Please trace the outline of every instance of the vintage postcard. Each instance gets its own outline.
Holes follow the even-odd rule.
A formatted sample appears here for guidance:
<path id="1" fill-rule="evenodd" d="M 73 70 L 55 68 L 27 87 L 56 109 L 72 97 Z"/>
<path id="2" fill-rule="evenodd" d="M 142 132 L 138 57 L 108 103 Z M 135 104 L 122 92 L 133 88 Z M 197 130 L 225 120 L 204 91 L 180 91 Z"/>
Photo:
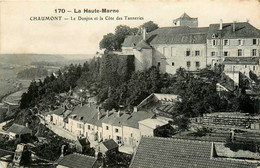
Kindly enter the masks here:
<path id="1" fill-rule="evenodd" d="M 0 168 L 34 167 L 45 168 L 96 168 L 100 167 L 127 168 L 188 168 L 192 167 L 205 168 L 245 168 L 260 167 L 260 0 L 252 0 L 107 0 L 50 1 L 0 0 Z"/>

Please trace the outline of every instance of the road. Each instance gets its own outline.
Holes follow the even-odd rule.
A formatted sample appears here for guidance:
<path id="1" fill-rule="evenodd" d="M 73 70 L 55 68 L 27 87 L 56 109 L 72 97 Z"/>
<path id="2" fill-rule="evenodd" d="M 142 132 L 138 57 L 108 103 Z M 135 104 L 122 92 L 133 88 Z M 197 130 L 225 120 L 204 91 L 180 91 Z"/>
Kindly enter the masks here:
<path id="1" fill-rule="evenodd" d="M 45 121 L 40 115 L 36 115 L 40 120 L 41 123 L 51 130 L 56 134 L 67 139 L 75 141 L 76 139 L 77 141 L 77 136 L 73 134 L 73 133 L 66 130 L 58 126 L 54 125 L 51 123 L 49 123 L 45 122 Z"/>

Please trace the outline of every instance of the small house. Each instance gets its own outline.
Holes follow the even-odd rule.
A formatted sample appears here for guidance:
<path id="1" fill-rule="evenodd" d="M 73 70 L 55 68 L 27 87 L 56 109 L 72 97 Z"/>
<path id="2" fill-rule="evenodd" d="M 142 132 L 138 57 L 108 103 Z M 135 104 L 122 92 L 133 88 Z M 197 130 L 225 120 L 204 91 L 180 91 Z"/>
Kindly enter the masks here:
<path id="1" fill-rule="evenodd" d="M 87 138 L 78 138 L 76 142 L 75 143 L 76 147 L 76 151 L 79 153 L 83 153 L 87 151 L 89 148 L 90 150 L 90 143 Z"/>
<path id="2" fill-rule="evenodd" d="M 21 138 L 22 134 L 23 135 L 29 134 L 32 135 L 32 130 L 27 127 L 26 127 L 22 125 L 17 124 L 13 124 L 7 131 L 9 135 L 9 138 L 12 139 L 17 138 Z"/>
<path id="3" fill-rule="evenodd" d="M 112 139 L 107 140 L 105 141 L 100 144 L 100 151 L 102 154 L 106 154 L 109 153 L 118 152 L 119 145 Z"/>
<path id="4" fill-rule="evenodd" d="M 57 161 L 57 168 L 98 168 L 99 166 L 99 165 L 96 158 L 94 157 L 84 155 L 75 153 L 64 156 L 61 156 Z"/>

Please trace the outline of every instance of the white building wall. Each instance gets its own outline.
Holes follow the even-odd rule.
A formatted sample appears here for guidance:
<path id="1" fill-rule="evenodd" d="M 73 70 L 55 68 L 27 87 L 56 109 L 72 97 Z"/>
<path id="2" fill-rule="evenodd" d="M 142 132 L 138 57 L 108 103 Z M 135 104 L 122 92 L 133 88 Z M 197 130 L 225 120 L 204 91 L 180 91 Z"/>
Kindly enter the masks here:
<path id="1" fill-rule="evenodd" d="M 141 138 L 141 134 L 139 129 L 134 128 L 126 126 L 123 126 L 123 137 L 122 139 L 124 144 L 128 146 L 137 146 L 137 145 L 139 142 Z"/>
<path id="2" fill-rule="evenodd" d="M 181 67 L 187 69 L 185 70 L 195 71 L 198 69 L 202 69 L 206 67 L 206 44 L 177 44 L 173 45 L 154 45 L 153 59 L 154 59 L 153 65 L 158 67 L 161 73 L 169 73 L 173 74 L 176 73 L 176 70 Z M 190 56 L 186 56 L 186 51 L 190 51 Z M 190 66 L 188 68 L 187 64 L 188 60 L 190 62 Z M 199 66 L 196 66 L 196 62 L 199 62 Z M 197 56 L 196 54 L 196 50 L 198 54 Z"/>
<path id="3" fill-rule="evenodd" d="M 121 126 L 115 126 L 111 127 L 113 128 L 112 132 L 113 130 L 113 140 L 119 144 L 121 143 L 122 144 L 123 139 L 122 141 L 123 135 L 123 130 Z M 121 138 L 120 142 L 117 137 Z M 118 130 L 116 133 L 116 128 Z"/>
<path id="4" fill-rule="evenodd" d="M 103 135 L 103 140 L 110 139 L 114 138 L 113 137 L 113 129 L 111 128 L 113 128 L 110 124 L 102 123 Z"/>
<path id="5" fill-rule="evenodd" d="M 133 50 L 135 57 L 135 71 L 142 71 L 146 69 L 150 69 L 148 68 L 152 67 L 152 49 L 143 49 L 140 51 L 139 51 L 135 49 Z"/>
<path id="6" fill-rule="evenodd" d="M 84 135 L 85 131 L 84 127 L 84 123 L 80 121 L 74 120 L 70 118 L 68 118 L 68 124 L 67 126 L 68 130 L 79 136 L 80 135 Z"/>
<path id="7" fill-rule="evenodd" d="M 154 129 L 144 125 L 140 123 L 139 124 L 139 129 L 141 133 L 141 136 L 154 136 L 154 131 L 153 133 Z"/>
<path id="8" fill-rule="evenodd" d="M 216 39 L 207 40 L 207 65 L 211 65 L 211 67 L 214 67 L 215 62 L 216 63 L 218 64 L 223 62 L 225 57 L 229 56 L 232 57 L 239 57 L 238 55 L 238 49 L 240 49 L 242 50 L 242 54 L 240 57 L 252 57 L 253 52 L 252 51 L 254 48 L 256 51 L 256 55 L 254 56 L 260 56 L 260 50 L 259 39 L 257 38 L 255 38 L 257 41 L 257 44 L 253 45 L 253 40 L 254 38 L 238 38 L 234 39 Z M 213 40 L 216 40 L 216 45 L 213 45 Z M 215 56 L 212 56 L 212 52 L 215 52 Z M 227 56 L 224 55 L 226 51 L 227 55 Z M 225 44 L 225 41 L 227 40 L 227 44 Z M 239 45 L 239 40 L 241 40 L 241 42 Z"/>

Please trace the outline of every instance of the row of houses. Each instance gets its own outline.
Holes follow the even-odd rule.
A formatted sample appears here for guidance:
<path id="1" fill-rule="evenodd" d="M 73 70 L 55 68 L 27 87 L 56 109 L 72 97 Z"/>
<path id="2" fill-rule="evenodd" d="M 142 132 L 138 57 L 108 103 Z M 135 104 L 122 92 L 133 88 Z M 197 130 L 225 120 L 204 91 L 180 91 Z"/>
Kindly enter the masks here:
<path id="1" fill-rule="evenodd" d="M 123 145 L 132 147 L 136 147 L 142 135 L 154 136 L 154 130 L 159 127 L 168 124 L 169 119 L 162 117 L 155 117 L 154 113 L 150 111 L 144 111 L 134 108 L 134 111 L 132 113 L 128 113 L 125 111 L 118 110 L 106 111 L 98 106 L 89 104 L 83 106 L 79 105 L 75 107 L 72 111 L 67 110 L 63 107 L 51 112 L 46 114 L 45 119 L 47 123 L 51 123 L 69 131 L 75 134 L 75 136 L 84 137 L 88 138 L 88 140 L 94 144 L 98 142 L 107 140 L 112 139 L 120 145 Z"/>
<path id="2" fill-rule="evenodd" d="M 225 71 L 231 78 L 239 72 L 241 72 L 248 76 L 250 71 L 260 76 L 260 47 L 259 43 L 260 35 L 260 31 L 248 22 L 221 23 L 211 24 L 207 27 L 198 27 L 198 18 L 192 18 L 185 13 L 179 18 L 174 20 L 174 26 L 170 27 L 162 27 L 146 34 L 145 28 L 143 31 L 143 35 L 132 35 L 126 37 L 122 45 L 122 52 L 118 55 L 134 55 L 135 59 L 135 70 L 143 70 L 155 65 L 163 73 L 169 73 L 174 74 L 178 68 L 182 67 L 190 71 L 196 71 L 196 70 L 208 67 L 214 68 L 218 64 L 225 64 Z"/>

